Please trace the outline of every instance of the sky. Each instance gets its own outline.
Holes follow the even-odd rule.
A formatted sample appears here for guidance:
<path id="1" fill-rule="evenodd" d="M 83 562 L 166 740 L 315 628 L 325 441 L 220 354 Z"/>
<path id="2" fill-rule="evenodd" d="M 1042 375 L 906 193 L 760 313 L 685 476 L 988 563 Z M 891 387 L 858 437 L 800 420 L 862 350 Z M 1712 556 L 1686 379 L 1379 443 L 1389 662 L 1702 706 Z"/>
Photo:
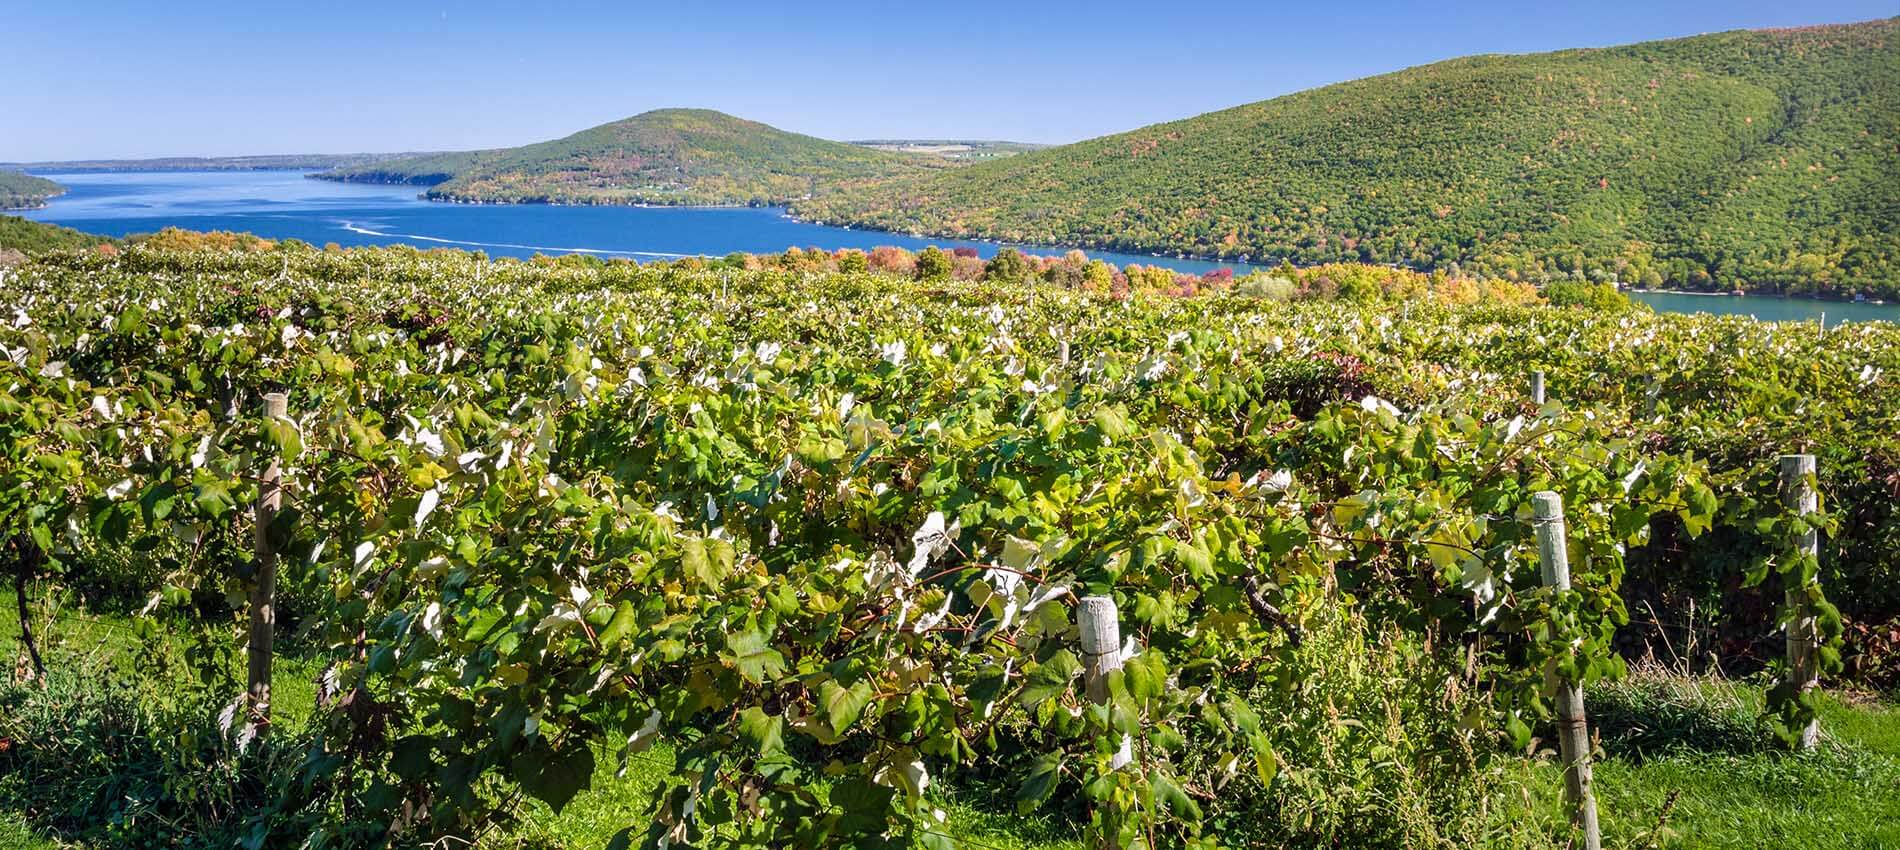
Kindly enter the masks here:
<path id="1" fill-rule="evenodd" d="M 825 138 L 974 138 L 1063 143 L 1462 55 L 1603 46 L 1731 29 L 1848 22 L 1900 15 L 1900 0 L 1596 0 L 1588 3 L 1488 2 L 1447 5 L 1402 2 L 1162 3 L 937 0 L 879 3 L 760 2 L 450 3 L 354 2 L 0 0 L 0 50 L 8 82 L 0 85 L 0 161 L 471 149 L 537 142 L 658 107 L 706 107 Z"/>

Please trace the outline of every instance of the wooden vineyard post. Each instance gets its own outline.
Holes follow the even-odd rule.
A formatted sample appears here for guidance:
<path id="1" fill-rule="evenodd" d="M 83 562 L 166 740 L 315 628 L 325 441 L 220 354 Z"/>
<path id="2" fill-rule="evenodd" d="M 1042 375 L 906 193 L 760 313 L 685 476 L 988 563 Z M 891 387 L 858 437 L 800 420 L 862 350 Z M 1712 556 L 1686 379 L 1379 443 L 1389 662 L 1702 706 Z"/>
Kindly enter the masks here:
<path id="1" fill-rule="evenodd" d="M 1076 614 L 1083 654 L 1085 691 L 1092 703 L 1103 704 L 1110 700 L 1108 676 L 1123 667 L 1117 607 L 1113 599 L 1107 596 L 1088 596 L 1080 600 Z M 1111 764 L 1111 770 L 1118 770 L 1132 762 L 1132 742 L 1125 734 Z M 1114 847 L 1114 840 L 1105 840 L 1104 847 Z"/>
<path id="2" fill-rule="evenodd" d="M 1818 687 L 1817 628 L 1815 614 L 1804 587 L 1788 586 L 1783 597 L 1791 618 L 1786 628 L 1787 683 L 1798 696 Z M 1810 454 L 1781 455 L 1779 470 L 1781 498 L 1784 506 L 1803 516 L 1815 513 L 1818 509 L 1818 496 L 1812 483 L 1817 467 L 1815 456 Z M 1811 528 L 1802 533 L 1796 541 L 1795 556 L 1818 561 L 1818 531 Z M 1818 719 L 1811 719 L 1800 735 L 1797 748 L 1806 751 L 1814 749 L 1818 742 Z"/>
<path id="3" fill-rule="evenodd" d="M 1089 596 L 1080 600 L 1077 615 L 1083 653 L 1086 692 L 1092 702 L 1102 704 L 1109 701 L 1108 675 L 1123 668 L 1117 606 L 1111 597 L 1104 596 Z M 1119 769 L 1132 761 L 1132 744 L 1125 736 L 1112 767 Z"/>
<path id="4" fill-rule="evenodd" d="M 1571 822 L 1582 830 L 1584 850 L 1600 850 L 1601 842 L 1597 811 L 1592 789 L 1591 746 L 1581 684 L 1563 681 L 1559 686 L 1556 702 L 1560 751 L 1564 766 L 1565 798 L 1571 809 Z M 1546 585 L 1560 591 L 1569 590 L 1570 584 L 1566 542 L 1567 535 L 1561 494 L 1543 490 L 1533 495 L 1535 529 L 1543 580 Z"/>
<path id="5" fill-rule="evenodd" d="M 1545 382 L 1545 372 L 1540 369 L 1531 373 L 1531 397 L 1533 402 L 1540 406 L 1544 404 L 1546 399 Z"/>
<path id="6" fill-rule="evenodd" d="M 1645 412 L 1645 417 L 1653 417 L 1658 407 L 1661 390 L 1661 383 L 1659 378 L 1652 376 L 1650 380 L 1646 391 Z"/>
<path id="7" fill-rule="evenodd" d="M 269 540 L 269 529 L 281 505 L 281 460 L 273 456 L 260 481 L 260 492 L 255 506 L 254 539 L 256 569 L 249 596 L 249 628 L 247 654 L 247 693 L 251 719 L 261 736 L 269 727 L 278 557 Z M 266 420 L 281 420 L 287 417 L 287 396 L 282 393 L 270 393 L 263 396 Z"/>

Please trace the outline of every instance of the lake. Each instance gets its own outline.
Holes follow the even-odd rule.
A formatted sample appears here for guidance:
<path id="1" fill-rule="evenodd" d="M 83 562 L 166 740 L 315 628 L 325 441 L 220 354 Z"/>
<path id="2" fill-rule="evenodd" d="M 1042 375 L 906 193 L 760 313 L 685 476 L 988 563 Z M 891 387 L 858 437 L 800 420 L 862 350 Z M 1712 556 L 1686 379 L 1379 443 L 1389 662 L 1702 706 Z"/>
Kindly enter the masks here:
<path id="1" fill-rule="evenodd" d="M 21 213 L 24 217 L 112 236 L 156 231 L 168 225 L 193 230 L 238 230 L 273 239 L 294 238 L 320 246 L 332 242 L 348 247 L 395 244 L 480 250 L 496 257 L 580 252 L 609 257 L 653 259 L 738 252 L 779 253 L 790 247 L 869 248 L 890 245 L 917 251 L 930 245 L 973 248 L 987 258 L 1003 246 L 995 243 L 931 238 L 817 225 L 794 220 L 778 208 L 730 208 L 451 204 L 419 200 L 420 187 L 338 183 L 304 178 L 302 171 L 240 171 L 232 172 L 142 172 L 40 173 L 70 189 L 41 209 Z M 1092 251 L 1088 254 L 1121 267 L 1133 262 L 1198 274 L 1225 266 L 1244 273 L 1249 267 L 1227 263 Z M 1020 246 L 1027 253 L 1056 256 L 1066 248 Z"/>
<path id="2" fill-rule="evenodd" d="M 995 243 L 921 237 L 810 224 L 794 220 L 777 208 L 715 208 L 449 204 L 419 200 L 419 187 L 339 183 L 307 179 L 301 171 L 45 173 L 71 190 L 42 209 L 20 213 L 29 218 L 113 236 L 156 231 L 169 225 L 188 229 L 245 231 L 273 239 L 294 238 L 318 245 L 334 242 L 346 246 L 400 244 L 480 250 L 496 257 L 581 252 L 610 257 L 649 259 L 742 252 L 775 253 L 793 247 L 870 249 L 884 244 L 915 250 L 931 245 L 974 248 L 985 258 L 1003 246 Z M 1847 321 L 1900 320 L 1900 306 L 1743 296 L 1631 293 L 1632 297 L 1662 312 L 1737 314 L 1773 321 Z M 1224 266 L 1245 273 L 1247 265 L 1092 251 L 1088 254 L 1120 267 L 1134 262 L 1198 274 Z M 1018 246 L 1028 253 L 1052 255 L 1066 250 L 1044 246 Z"/>
<path id="3" fill-rule="evenodd" d="M 1660 312 L 1697 313 L 1750 316 L 1765 321 L 1814 321 L 1824 319 L 1829 326 L 1841 321 L 1881 321 L 1900 322 L 1900 304 L 1880 304 L 1754 296 L 1711 295 L 1662 292 L 1629 292 L 1628 296 Z"/>

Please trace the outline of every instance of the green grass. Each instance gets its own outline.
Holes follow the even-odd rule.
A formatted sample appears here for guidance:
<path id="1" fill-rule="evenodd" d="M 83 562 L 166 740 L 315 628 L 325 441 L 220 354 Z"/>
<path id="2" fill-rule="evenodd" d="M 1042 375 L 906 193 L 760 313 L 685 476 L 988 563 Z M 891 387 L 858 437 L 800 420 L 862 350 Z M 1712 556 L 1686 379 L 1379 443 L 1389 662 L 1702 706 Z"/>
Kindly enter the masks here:
<path id="1" fill-rule="evenodd" d="M 1777 750 L 1756 724 L 1762 689 L 1752 683 L 1649 673 L 1591 691 L 1589 707 L 1606 756 L 1595 769 L 1606 847 L 1858 849 L 1900 848 L 1900 706 L 1869 698 L 1827 699 L 1823 715 L 1824 743 L 1817 753 L 1796 756 Z M 507 835 L 491 836 L 484 846 L 496 850 L 525 847 L 591 848 L 604 846 L 621 827 L 644 823 L 649 795 L 668 771 L 669 751 L 659 748 L 636 757 L 625 776 L 616 776 L 616 759 L 604 753 L 592 784 L 558 815 L 537 802 L 525 803 L 520 824 Z M 1078 848 L 1073 826 L 1043 816 L 1018 816 L 993 794 L 950 790 L 937 799 L 949 815 L 943 830 L 965 848 L 1002 850 Z M 141 638 L 125 618 L 68 610 L 59 612 L 43 635 L 50 664 L 80 664 L 100 670 L 133 660 Z M 317 663 L 294 657 L 279 659 L 277 692 L 280 723 L 300 723 L 312 711 Z M 1538 818 L 1554 829 L 1562 818 L 1560 769 L 1549 756 L 1524 762 L 1520 777 Z M 0 850 L 53 850 L 67 846 L 33 831 L 17 813 L 0 810 Z M 10 662 L 18 655 L 17 630 L 9 616 L 0 628 L 0 657 Z M 182 633 L 168 632 L 166 655 L 183 658 L 191 643 Z M 0 590 L 0 611 L 13 611 L 12 594 Z M 190 674 L 183 664 L 166 668 L 174 675 Z"/>
<path id="2" fill-rule="evenodd" d="M 1812 850 L 1900 848 L 1900 707 L 1870 699 L 1826 699 L 1822 717 L 1823 743 L 1815 753 L 1796 755 L 1781 751 L 1756 724 L 1761 705 L 1760 687 L 1727 681 L 1648 673 L 1590 693 L 1592 719 L 1607 756 L 1594 769 L 1605 847 L 1655 846 L 1689 848 L 1808 848 Z M 1545 758 L 1527 771 L 1537 810 L 1552 821 L 1561 814 L 1562 773 L 1555 761 Z"/>
<path id="3" fill-rule="evenodd" d="M 128 617 L 97 613 L 61 606 L 47 619 L 45 608 L 36 608 L 35 636 L 49 670 L 77 668 L 102 675 L 108 672 L 133 670 L 142 677 L 157 671 L 162 679 L 152 682 L 157 688 L 196 686 L 191 657 L 196 652 L 192 636 L 183 629 L 162 631 L 160 641 L 150 644 Z M 282 653 L 274 660 L 273 717 L 277 724 L 292 728 L 306 722 L 315 709 L 315 679 L 322 666 L 312 659 Z M 35 832 L 18 813 L 0 808 L 0 850 L 51 850 L 78 846 Z M 10 676 L 21 654 L 14 593 L 7 587 L 0 594 L 0 658 Z M 233 681 L 242 682 L 245 673 L 242 653 L 232 653 L 226 660 Z M 221 636 L 208 632 L 214 640 Z"/>
<path id="4" fill-rule="evenodd" d="M 62 845 L 54 840 L 37 835 L 12 812 L 0 813 L 0 850 L 54 850 Z"/>

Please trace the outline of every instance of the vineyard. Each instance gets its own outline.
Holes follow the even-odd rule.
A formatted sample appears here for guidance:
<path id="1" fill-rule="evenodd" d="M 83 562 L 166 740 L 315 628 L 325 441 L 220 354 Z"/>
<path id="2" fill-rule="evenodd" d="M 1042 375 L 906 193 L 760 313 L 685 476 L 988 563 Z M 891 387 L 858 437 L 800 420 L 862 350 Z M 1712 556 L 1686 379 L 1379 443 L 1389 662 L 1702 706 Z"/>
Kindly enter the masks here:
<path id="1" fill-rule="evenodd" d="M 124 606 L 141 629 L 202 635 L 204 657 L 245 658 L 242 671 L 205 664 L 207 735 L 176 733 L 180 752 L 216 752 L 232 794 L 213 815 L 180 816 L 205 794 L 168 786 L 164 803 L 122 795 L 44 818 L 90 841 L 128 846 L 497 846 L 531 798 L 560 811 L 611 764 L 660 775 L 640 814 L 616 825 L 613 847 L 953 847 L 944 801 L 976 794 L 1068 825 L 1090 846 L 1582 846 L 1584 827 L 1525 815 L 1511 772 L 1564 739 L 1572 704 L 1687 628 L 1707 638 L 1696 665 L 1779 682 L 1754 720 L 1763 739 L 1801 750 L 1828 687 L 1894 688 L 1900 655 L 1877 637 L 1900 609 L 1900 330 L 1531 306 L 1292 304 L 1240 296 L 1120 297 L 1055 287 L 676 264 L 488 261 L 476 255 L 392 249 L 328 252 L 287 244 L 248 253 L 129 248 L 114 255 L 49 254 L 0 275 L 0 527 L 23 630 L 53 597 Z M 309 717 L 274 723 L 272 655 L 318 671 Z M 12 720 L 0 720 L 0 797 L 52 767 Z M 4 715 L 25 718 L 37 685 L 72 673 L 26 638 Z M 1338 713 L 1369 704 L 1374 723 L 1340 726 Z M 1816 468 L 1784 470 L 1780 455 L 1813 455 Z"/>

